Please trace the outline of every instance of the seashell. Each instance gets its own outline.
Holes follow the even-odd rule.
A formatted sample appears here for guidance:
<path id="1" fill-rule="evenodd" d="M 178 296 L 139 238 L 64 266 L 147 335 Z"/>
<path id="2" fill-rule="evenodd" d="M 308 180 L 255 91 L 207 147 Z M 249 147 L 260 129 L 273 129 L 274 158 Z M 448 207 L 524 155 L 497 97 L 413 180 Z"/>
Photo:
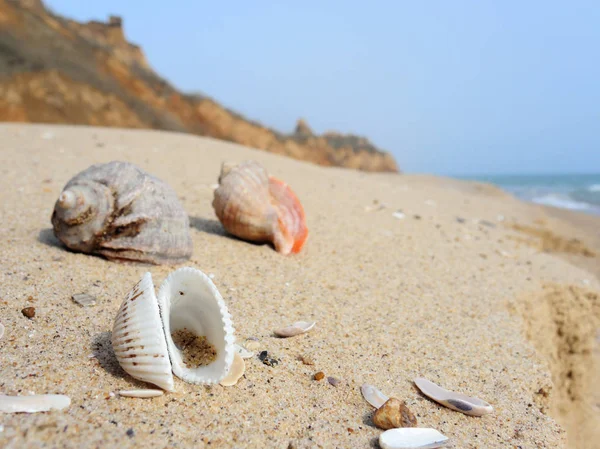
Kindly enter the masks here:
<path id="1" fill-rule="evenodd" d="M 260 349 L 260 343 L 255 337 L 251 337 L 245 340 L 245 348 L 250 351 L 255 351 L 259 349 Z"/>
<path id="2" fill-rule="evenodd" d="M 163 390 L 153 389 L 138 389 L 136 390 L 125 390 L 119 391 L 119 395 L 124 397 L 141 398 L 150 398 L 162 396 L 165 392 Z"/>
<path id="3" fill-rule="evenodd" d="M 160 287 L 157 297 L 154 292 L 151 274 L 147 273 L 128 295 L 118 312 L 114 325 L 112 341 L 117 359 L 125 371 L 137 379 L 154 384 L 168 391 L 174 391 L 173 373 L 186 382 L 202 384 L 218 383 L 229 373 L 234 357 L 234 330 L 225 303 L 211 280 L 202 271 L 187 267 L 176 270 L 170 274 Z"/>
<path id="4" fill-rule="evenodd" d="M 220 382 L 229 372 L 233 361 L 235 351 L 234 347 L 235 337 L 230 315 L 220 294 L 210 278 L 197 269 L 186 267 L 177 270 L 170 274 L 160 287 L 158 298 L 169 353 L 174 374 L 186 382 L 197 384 L 211 384 Z M 182 357 L 186 354 L 176 346 L 171 334 L 185 328 L 199 336 L 203 336 L 213 346 L 217 356 L 207 364 L 194 367 L 187 367 Z"/>
<path id="5" fill-rule="evenodd" d="M 382 449 L 424 448 L 431 449 L 444 446 L 448 442 L 448 438 L 435 429 L 429 428 L 397 428 L 384 431 L 379 438 L 379 444 Z"/>
<path id="6" fill-rule="evenodd" d="M 174 384 L 169 354 L 151 274 L 147 272 L 129 293 L 123 302 L 115 318 L 112 336 L 112 344 L 117 359 L 122 368 L 134 378 L 153 384 L 168 391 L 174 391 Z"/>
<path id="7" fill-rule="evenodd" d="M 287 327 L 274 331 L 274 334 L 279 337 L 286 338 L 291 337 L 305 333 L 311 330 L 315 326 L 316 322 L 298 321 Z"/>
<path id="8" fill-rule="evenodd" d="M 255 353 L 238 344 L 235 344 L 234 347 L 236 352 L 242 359 L 246 359 L 251 358 L 255 355 Z"/>
<path id="9" fill-rule="evenodd" d="M 217 216 L 227 231 L 240 239 L 256 242 L 272 242 L 277 251 L 283 254 L 298 253 L 302 248 L 308 236 L 303 207 L 291 188 L 282 181 L 268 175 L 267 171 L 257 161 L 246 161 L 236 165 L 223 163 L 219 180 L 219 186 L 214 192 L 213 207 Z"/>
<path id="10" fill-rule="evenodd" d="M 458 411 L 471 416 L 480 416 L 493 413 L 493 407 L 488 403 L 478 398 L 470 397 L 460 393 L 456 393 L 445 389 L 430 381 L 424 378 L 416 378 L 414 382 L 422 393 L 437 402 L 453 410 Z"/>
<path id="11" fill-rule="evenodd" d="M 192 242 L 189 230 L 189 219 L 175 193 L 169 185 L 128 162 L 113 161 L 108 163 L 94 165 L 76 175 L 67 183 L 56 202 L 51 221 L 57 238 L 66 246 L 74 251 L 101 255 L 112 260 L 129 260 L 156 264 L 180 262 L 189 259 L 192 253 Z"/>
<path id="12" fill-rule="evenodd" d="M 227 387 L 235 385 L 238 381 L 243 375 L 245 371 L 245 363 L 242 356 L 237 352 L 234 355 L 233 363 L 230 370 L 226 377 L 220 381 L 220 385 Z"/>
<path id="13" fill-rule="evenodd" d="M 77 303 L 83 307 L 87 307 L 94 306 L 96 303 L 96 298 L 93 296 L 86 293 L 78 293 L 80 294 L 76 294 L 72 295 L 72 297 L 73 301 Z"/>
<path id="14" fill-rule="evenodd" d="M 366 401 L 375 408 L 379 408 L 387 402 L 390 398 L 385 395 L 382 392 L 372 385 L 368 384 L 363 384 L 361 387 L 361 392 Z"/>
<path id="15" fill-rule="evenodd" d="M 404 402 L 402 402 L 395 398 L 391 398 L 380 407 L 377 409 L 373 417 L 373 421 L 376 426 L 384 430 L 403 427 L 417 427 L 417 420 Z"/>
<path id="16" fill-rule="evenodd" d="M 29 413 L 44 412 L 52 410 L 61 410 L 70 406 L 71 402 L 70 398 L 64 395 L 48 394 L 43 395 L 17 396 L 0 395 L 0 413 Z"/>
<path id="17" fill-rule="evenodd" d="M 5 327 L 1 322 L 0 324 L 0 340 L 3 336 L 5 331 Z"/>

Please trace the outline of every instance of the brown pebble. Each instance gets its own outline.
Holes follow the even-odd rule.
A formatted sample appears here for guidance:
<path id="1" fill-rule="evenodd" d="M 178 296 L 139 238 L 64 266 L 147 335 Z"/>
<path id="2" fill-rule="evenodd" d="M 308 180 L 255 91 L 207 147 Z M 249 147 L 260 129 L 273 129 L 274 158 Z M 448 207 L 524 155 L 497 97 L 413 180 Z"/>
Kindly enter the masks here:
<path id="1" fill-rule="evenodd" d="M 321 371 L 318 372 L 314 374 L 314 379 L 318 381 L 322 380 L 325 376 L 325 374 Z"/>
<path id="2" fill-rule="evenodd" d="M 349 427 L 348 426 L 347 430 L 350 434 L 354 433 L 354 429 Z"/>
<path id="3" fill-rule="evenodd" d="M 35 307 L 26 307 L 21 310 L 22 314 L 26 317 L 30 319 L 34 317 L 35 317 Z"/>
<path id="4" fill-rule="evenodd" d="M 335 387 L 337 387 L 341 382 L 340 380 L 334 377 L 328 377 L 327 379 L 330 384 Z"/>
<path id="5" fill-rule="evenodd" d="M 382 429 L 386 430 L 394 428 L 407 427 L 417 427 L 417 421 L 415 417 L 405 404 L 394 398 L 391 398 L 378 409 L 377 409 L 373 417 L 373 421 L 376 426 Z"/>

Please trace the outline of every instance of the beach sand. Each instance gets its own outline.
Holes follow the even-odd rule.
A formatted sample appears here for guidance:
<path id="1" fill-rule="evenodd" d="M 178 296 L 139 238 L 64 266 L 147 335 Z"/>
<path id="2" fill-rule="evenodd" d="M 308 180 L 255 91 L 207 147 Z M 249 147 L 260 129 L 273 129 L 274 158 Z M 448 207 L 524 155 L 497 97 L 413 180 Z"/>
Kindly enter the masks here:
<path id="1" fill-rule="evenodd" d="M 373 410 L 361 396 L 360 386 L 367 382 L 406 402 L 422 427 L 434 427 L 449 437 L 453 448 L 557 448 L 567 444 L 567 435 L 555 418 L 569 430 L 569 447 L 591 447 L 598 428 L 598 393 L 591 384 L 596 367 L 600 282 L 591 270 L 600 262 L 593 232 L 600 220 L 587 227 L 537 206 L 525 204 L 490 186 L 429 176 L 376 174 L 320 167 L 210 139 L 163 132 L 15 124 L 0 126 L 1 203 L 0 226 L 0 322 L 7 328 L 0 342 L 0 394 L 59 393 L 73 399 L 69 409 L 45 413 L 0 415 L 0 447 L 92 447 L 355 448 L 376 447 L 380 431 L 371 422 Z M 149 270 L 157 286 L 176 267 L 123 264 L 65 250 L 53 236 L 49 218 L 64 183 L 91 164 L 116 159 L 130 161 L 168 182 L 177 192 L 190 216 L 195 253 L 187 265 L 212 275 L 232 314 L 238 342 L 256 336 L 262 348 L 281 361 L 275 368 L 264 365 L 257 357 L 246 360 L 246 375 L 233 387 L 189 385 L 176 378 L 176 392 L 152 399 L 123 398 L 110 393 L 147 386 L 122 372 L 111 351 L 110 334 L 117 309 L 130 288 Z M 289 183 L 304 205 L 311 236 L 300 255 L 281 256 L 268 245 L 249 244 L 226 235 L 212 209 L 212 184 L 216 183 L 222 161 L 260 160 L 272 174 Z M 496 413 L 478 418 L 451 411 L 421 396 L 411 381 L 421 375 L 449 389 L 480 397 L 493 405 Z M 272 331 L 298 320 L 316 320 L 313 331 L 291 339 L 276 339 Z M 85 309 L 72 301 L 71 295 L 84 292 L 98 297 L 96 306 Z M 338 386 L 312 379 L 317 370 L 342 380 Z M 575 235 L 580 245 L 544 244 L 555 239 L 570 241 Z M 20 310 L 32 306 L 37 314 L 31 320 Z M 305 365 L 299 357 L 312 358 L 314 365 Z M 401 209 L 403 219 L 391 215 Z"/>

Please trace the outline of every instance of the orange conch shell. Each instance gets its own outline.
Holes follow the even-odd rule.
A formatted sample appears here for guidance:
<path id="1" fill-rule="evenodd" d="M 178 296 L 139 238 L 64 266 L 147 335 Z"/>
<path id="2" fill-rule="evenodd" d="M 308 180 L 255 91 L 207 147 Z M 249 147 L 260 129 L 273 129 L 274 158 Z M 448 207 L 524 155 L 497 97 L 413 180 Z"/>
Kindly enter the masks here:
<path id="1" fill-rule="evenodd" d="M 259 242 L 272 242 L 276 250 L 282 254 L 297 253 L 301 250 L 308 236 L 303 207 L 291 188 L 284 182 L 268 175 L 267 171 L 257 161 L 245 161 L 236 166 L 223 164 L 219 180 L 219 186 L 214 193 L 213 207 L 218 218 L 228 232 L 244 240 Z"/>

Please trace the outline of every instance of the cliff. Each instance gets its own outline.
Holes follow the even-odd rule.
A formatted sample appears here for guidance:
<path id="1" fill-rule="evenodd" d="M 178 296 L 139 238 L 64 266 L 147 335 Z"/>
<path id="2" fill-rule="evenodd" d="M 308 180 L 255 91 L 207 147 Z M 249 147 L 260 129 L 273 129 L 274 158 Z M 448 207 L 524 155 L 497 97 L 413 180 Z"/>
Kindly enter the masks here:
<path id="1" fill-rule="evenodd" d="M 95 21 L 81 23 L 58 16 L 46 9 L 40 0 L 0 0 L 0 121 L 78 124 L 113 127 L 146 128 L 185 132 L 212 137 L 327 166 L 342 166 L 361 170 L 397 172 L 398 168 L 392 156 L 378 149 L 365 138 L 329 132 L 316 136 L 301 119 L 294 133 L 283 134 L 247 119 L 204 96 L 183 94 L 153 71 L 140 48 L 126 40 L 121 19 L 112 15 L 106 23 Z"/>

